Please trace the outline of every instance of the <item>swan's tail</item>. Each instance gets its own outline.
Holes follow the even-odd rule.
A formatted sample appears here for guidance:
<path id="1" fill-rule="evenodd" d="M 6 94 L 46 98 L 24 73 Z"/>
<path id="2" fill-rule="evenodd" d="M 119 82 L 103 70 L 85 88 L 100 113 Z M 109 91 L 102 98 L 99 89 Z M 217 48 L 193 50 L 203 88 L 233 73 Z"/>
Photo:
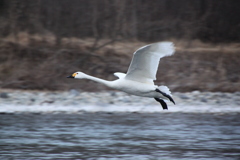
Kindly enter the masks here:
<path id="1" fill-rule="evenodd" d="M 166 86 L 165 86 L 161 85 L 163 86 L 158 86 L 158 89 L 163 92 L 171 96 L 172 96 L 171 93 L 170 89 Z"/>
<path id="2" fill-rule="evenodd" d="M 176 104 L 175 103 L 173 99 L 170 91 L 168 87 L 166 86 L 159 86 L 155 91 L 160 93 L 165 97 L 169 99 L 167 100 L 169 100 L 174 103 L 172 104 Z"/>

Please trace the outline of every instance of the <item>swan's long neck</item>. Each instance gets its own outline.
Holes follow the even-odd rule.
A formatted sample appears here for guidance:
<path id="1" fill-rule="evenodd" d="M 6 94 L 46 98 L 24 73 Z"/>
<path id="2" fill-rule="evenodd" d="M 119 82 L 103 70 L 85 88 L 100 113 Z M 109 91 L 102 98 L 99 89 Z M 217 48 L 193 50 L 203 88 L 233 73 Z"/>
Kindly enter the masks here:
<path id="1" fill-rule="evenodd" d="M 109 87 L 112 87 L 112 81 L 109 81 L 105 80 L 95 77 L 89 75 L 85 75 L 85 79 L 88 79 L 96 82 L 101 83 Z"/>

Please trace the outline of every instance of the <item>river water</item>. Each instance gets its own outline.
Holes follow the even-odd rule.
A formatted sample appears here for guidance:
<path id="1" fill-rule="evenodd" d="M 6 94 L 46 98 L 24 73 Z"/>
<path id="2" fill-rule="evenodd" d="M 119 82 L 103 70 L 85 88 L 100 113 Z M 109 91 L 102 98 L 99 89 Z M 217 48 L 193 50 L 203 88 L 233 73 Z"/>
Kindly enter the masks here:
<path id="1" fill-rule="evenodd" d="M 215 112 L 211 113 L 195 112 L 172 112 L 164 111 L 155 113 L 139 112 L 77 112 L 73 113 L 53 112 L 40 113 L 38 112 L 31 112 L 1 113 L 0 118 L 0 159 L 22 159 L 26 160 L 33 159 L 73 159 L 102 160 L 107 159 L 114 160 L 118 159 L 135 160 L 186 159 L 219 160 L 217 159 L 231 160 L 240 159 L 240 112 Z"/>

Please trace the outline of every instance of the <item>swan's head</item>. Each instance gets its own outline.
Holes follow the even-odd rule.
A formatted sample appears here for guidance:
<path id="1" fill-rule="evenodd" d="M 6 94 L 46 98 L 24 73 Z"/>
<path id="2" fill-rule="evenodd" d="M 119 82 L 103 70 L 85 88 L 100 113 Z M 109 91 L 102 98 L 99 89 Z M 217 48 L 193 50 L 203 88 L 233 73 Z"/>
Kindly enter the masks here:
<path id="1" fill-rule="evenodd" d="M 81 72 L 76 72 L 71 75 L 66 78 L 75 78 L 82 79 L 86 78 L 86 74 L 85 74 Z"/>

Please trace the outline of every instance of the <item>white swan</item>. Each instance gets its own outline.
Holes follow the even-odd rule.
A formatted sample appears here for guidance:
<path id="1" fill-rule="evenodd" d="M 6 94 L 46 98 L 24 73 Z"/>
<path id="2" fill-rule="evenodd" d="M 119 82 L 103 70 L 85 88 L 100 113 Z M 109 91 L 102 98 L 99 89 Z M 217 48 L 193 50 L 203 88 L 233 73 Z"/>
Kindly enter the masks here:
<path id="1" fill-rule="evenodd" d="M 163 109 L 168 109 L 166 104 L 164 100 L 169 100 L 175 104 L 174 100 L 172 99 L 170 90 L 165 86 L 155 86 L 153 80 L 156 80 L 156 75 L 160 58 L 174 54 L 174 46 L 172 42 L 160 42 L 144 46 L 138 49 L 134 54 L 132 61 L 128 70 L 126 74 L 118 72 L 113 74 L 119 78 L 119 79 L 113 81 L 109 81 L 98 78 L 85 74 L 81 72 L 76 72 L 66 78 L 87 79 L 101 83 L 107 86 L 133 95 L 153 98 L 157 101 L 162 105 Z"/>

